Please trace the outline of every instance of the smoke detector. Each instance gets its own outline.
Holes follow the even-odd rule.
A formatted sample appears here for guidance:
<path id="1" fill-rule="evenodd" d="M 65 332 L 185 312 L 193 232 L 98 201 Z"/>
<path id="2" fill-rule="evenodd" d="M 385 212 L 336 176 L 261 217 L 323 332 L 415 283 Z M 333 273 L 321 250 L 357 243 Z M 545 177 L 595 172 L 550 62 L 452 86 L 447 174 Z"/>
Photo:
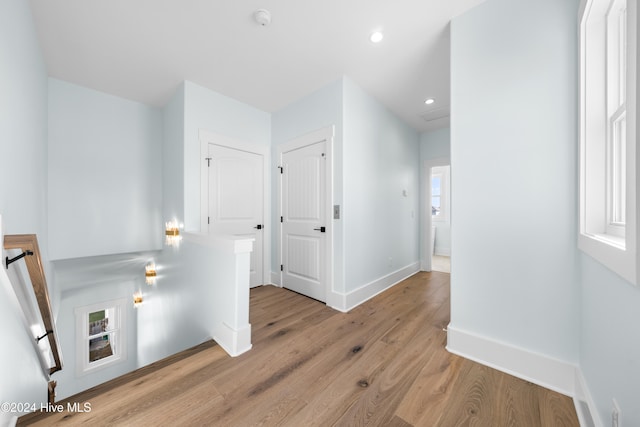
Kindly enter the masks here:
<path id="1" fill-rule="evenodd" d="M 262 26 L 267 26 L 270 24 L 271 20 L 271 14 L 268 10 L 264 9 L 260 9 L 254 12 L 254 18 L 257 23 Z"/>

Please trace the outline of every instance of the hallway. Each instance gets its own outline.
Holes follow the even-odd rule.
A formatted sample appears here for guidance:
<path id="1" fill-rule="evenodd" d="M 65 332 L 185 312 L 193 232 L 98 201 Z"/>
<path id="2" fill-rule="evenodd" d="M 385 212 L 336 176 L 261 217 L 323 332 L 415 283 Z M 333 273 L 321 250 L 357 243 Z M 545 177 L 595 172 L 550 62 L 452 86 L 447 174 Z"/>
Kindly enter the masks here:
<path id="1" fill-rule="evenodd" d="M 150 425 L 203 425 L 226 426 L 269 425 L 303 426 L 356 425 L 392 426 L 516 425 L 521 426 L 578 426 L 572 399 L 451 354 L 445 351 L 446 335 L 443 329 L 449 321 L 449 274 L 433 272 L 416 274 L 348 313 L 337 312 L 316 301 L 290 291 L 270 286 L 256 288 L 251 290 L 251 319 L 254 348 L 237 358 L 231 358 L 212 341 L 60 402 L 67 409 L 67 403 L 91 403 L 91 412 L 64 412 L 20 419 L 19 425 Z"/>

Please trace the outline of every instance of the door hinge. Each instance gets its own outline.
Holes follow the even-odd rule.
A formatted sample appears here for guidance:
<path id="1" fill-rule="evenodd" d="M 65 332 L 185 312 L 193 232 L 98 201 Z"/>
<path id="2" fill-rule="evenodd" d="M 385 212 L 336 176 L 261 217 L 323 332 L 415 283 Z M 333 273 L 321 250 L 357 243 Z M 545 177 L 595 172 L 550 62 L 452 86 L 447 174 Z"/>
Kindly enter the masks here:
<path id="1" fill-rule="evenodd" d="M 279 169 L 281 174 L 283 174 L 283 172 L 284 168 L 282 166 L 278 166 L 278 170 Z"/>
<path id="2" fill-rule="evenodd" d="M 210 218 L 208 215 L 207 222 L 209 225 L 210 223 Z"/>
<path id="3" fill-rule="evenodd" d="M 283 216 L 280 217 L 280 222 L 283 223 Z"/>
<path id="4" fill-rule="evenodd" d="M 281 263 L 280 270 L 281 271 L 283 271 L 283 266 Z"/>
<path id="5" fill-rule="evenodd" d="M 207 161 L 207 166 L 210 167 L 210 162 L 212 159 L 211 157 L 208 157 L 204 159 Z"/>

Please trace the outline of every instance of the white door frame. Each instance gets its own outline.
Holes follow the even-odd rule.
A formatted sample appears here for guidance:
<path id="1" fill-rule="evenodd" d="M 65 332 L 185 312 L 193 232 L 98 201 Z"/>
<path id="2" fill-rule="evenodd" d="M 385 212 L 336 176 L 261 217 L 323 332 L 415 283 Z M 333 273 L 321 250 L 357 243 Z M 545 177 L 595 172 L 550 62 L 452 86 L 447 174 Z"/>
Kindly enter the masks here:
<path id="1" fill-rule="evenodd" d="M 263 262 L 262 281 L 264 285 L 270 283 L 271 247 L 271 215 L 270 166 L 270 147 L 268 146 L 253 144 L 238 140 L 199 128 L 200 152 L 201 161 L 200 166 L 201 183 L 200 186 L 201 214 L 200 229 L 201 233 L 206 233 L 208 229 L 207 216 L 208 218 L 208 171 L 207 167 L 208 145 L 212 144 L 228 148 L 247 152 L 263 156 Z"/>
<path id="2" fill-rule="evenodd" d="M 325 276 L 326 280 L 325 289 L 325 305 L 328 301 L 333 289 L 333 273 L 334 269 L 333 246 L 334 235 L 333 218 L 333 145 L 335 133 L 335 127 L 332 125 L 299 136 L 292 139 L 287 142 L 277 146 L 277 152 L 278 166 L 282 166 L 282 157 L 284 153 L 323 141 L 326 143 L 325 198 L 326 237 L 325 254 Z M 279 264 L 283 265 L 283 257 L 282 248 L 283 246 L 282 225 L 280 225 L 278 234 L 279 250 Z M 282 176 L 281 174 L 278 187 L 278 207 L 279 215 L 283 216 L 282 207 Z M 283 273 L 279 271 L 279 282 L 278 286 L 283 287 Z"/>
<path id="3" fill-rule="evenodd" d="M 431 209 L 428 208 L 431 198 L 431 176 L 432 168 L 440 166 L 450 166 L 450 158 L 446 157 L 430 159 L 425 160 L 421 172 L 422 177 L 421 179 L 423 190 L 423 202 L 420 211 L 422 212 L 421 219 L 421 228 L 422 232 L 420 241 L 422 257 L 421 262 L 421 270 L 429 272 L 432 270 L 432 262 L 430 249 L 432 236 L 432 220 Z"/>

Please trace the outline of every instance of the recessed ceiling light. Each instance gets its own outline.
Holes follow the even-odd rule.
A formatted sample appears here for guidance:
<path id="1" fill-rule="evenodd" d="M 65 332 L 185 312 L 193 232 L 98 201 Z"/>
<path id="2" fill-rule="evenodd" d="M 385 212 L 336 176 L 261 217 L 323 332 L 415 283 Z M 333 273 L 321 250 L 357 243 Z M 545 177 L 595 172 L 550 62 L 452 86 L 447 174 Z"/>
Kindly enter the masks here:
<path id="1" fill-rule="evenodd" d="M 425 104 L 428 105 L 430 105 L 434 103 L 435 101 L 435 99 L 433 98 L 429 98 L 425 100 Z"/>
<path id="2" fill-rule="evenodd" d="M 380 31 L 374 31 L 370 36 L 370 38 L 371 42 L 375 43 L 379 43 L 383 38 L 384 36 L 382 32 Z"/>

